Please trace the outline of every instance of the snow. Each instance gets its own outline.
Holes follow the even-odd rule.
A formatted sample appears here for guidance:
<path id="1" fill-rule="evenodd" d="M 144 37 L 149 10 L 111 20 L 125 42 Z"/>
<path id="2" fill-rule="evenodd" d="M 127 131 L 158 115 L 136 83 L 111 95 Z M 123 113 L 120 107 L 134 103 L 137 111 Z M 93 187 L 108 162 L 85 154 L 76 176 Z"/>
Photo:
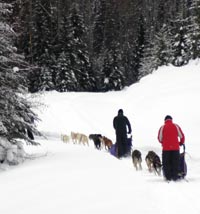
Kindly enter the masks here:
<path id="1" fill-rule="evenodd" d="M 19 68 L 17 67 L 13 67 L 13 72 L 15 73 L 19 71 Z"/>
<path id="2" fill-rule="evenodd" d="M 138 83 L 126 88 L 119 92 L 95 93 L 70 93 L 46 92 L 33 101 L 43 103 L 36 110 L 42 120 L 38 124 L 38 129 L 47 137 L 36 139 L 42 146 L 25 146 L 26 152 L 36 158 L 28 160 L 17 166 L 10 167 L 0 171 L 0 199 L 1 203 L 0 210 L 2 214 L 53 214 L 57 213 L 82 214 L 109 214 L 113 213 L 140 214 L 150 213 L 163 214 L 191 213 L 200 214 L 200 205 L 199 201 L 200 195 L 199 187 L 200 183 L 200 150 L 199 135 L 200 119 L 199 115 L 200 107 L 200 71 L 200 61 L 192 61 L 189 65 L 182 67 L 165 66 L 145 77 Z M 157 131 L 164 122 L 164 118 L 168 113 L 173 117 L 173 121 L 181 126 L 186 138 L 186 159 L 188 167 L 187 181 L 174 182 L 166 183 L 162 177 L 148 172 L 144 159 L 149 150 L 153 150 L 161 156 L 161 147 L 157 140 Z M 131 158 L 118 159 L 112 156 L 105 150 L 96 150 L 92 142 L 87 146 L 70 143 L 62 143 L 61 134 L 70 135 L 71 131 L 87 134 L 99 133 L 106 136 L 115 142 L 115 133 L 112 125 L 113 119 L 120 107 L 124 110 L 124 114 L 128 117 L 131 123 L 133 132 L 133 149 L 139 149 L 142 153 L 143 163 L 142 161 L 143 171 L 136 171 L 133 166 Z"/>

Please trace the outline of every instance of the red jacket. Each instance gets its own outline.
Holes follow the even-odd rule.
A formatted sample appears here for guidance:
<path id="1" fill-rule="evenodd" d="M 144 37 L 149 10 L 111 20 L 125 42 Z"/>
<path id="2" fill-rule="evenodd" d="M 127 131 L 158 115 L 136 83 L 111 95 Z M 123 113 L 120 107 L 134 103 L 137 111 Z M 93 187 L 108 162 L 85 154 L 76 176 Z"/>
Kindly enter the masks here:
<path id="1" fill-rule="evenodd" d="M 164 125 L 159 129 L 158 135 L 158 139 L 159 141 L 162 145 L 164 151 L 175 150 L 179 150 L 179 145 L 184 143 L 185 139 L 185 137 L 181 129 L 178 125 L 173 123 L 172 120 L 168 119 L 169 120 L 166 120 Z"/>

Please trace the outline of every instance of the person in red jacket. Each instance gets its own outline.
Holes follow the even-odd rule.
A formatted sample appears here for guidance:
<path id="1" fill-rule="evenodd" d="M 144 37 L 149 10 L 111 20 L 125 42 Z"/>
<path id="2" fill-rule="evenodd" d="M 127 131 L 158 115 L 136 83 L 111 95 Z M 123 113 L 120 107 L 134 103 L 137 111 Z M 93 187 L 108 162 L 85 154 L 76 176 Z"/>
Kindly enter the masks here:
<path id="1" fill-rule="evenodd" d="M 179 165 L 179 161 L 180 151 L 179 153 L 180 148 L 179 148 L 181 144 L 184 144 L 185 138 L 184 134 L 180 127 L 172 122 L 172 117 L 168 114 L 165 118 L 165 123 L 164 125 L 160 127 L 158 134 L 158 140 L 162 145 L 162 155 L 163 173 L 166 180 L 172 180 L 176 181 L 178 178 Z"/>

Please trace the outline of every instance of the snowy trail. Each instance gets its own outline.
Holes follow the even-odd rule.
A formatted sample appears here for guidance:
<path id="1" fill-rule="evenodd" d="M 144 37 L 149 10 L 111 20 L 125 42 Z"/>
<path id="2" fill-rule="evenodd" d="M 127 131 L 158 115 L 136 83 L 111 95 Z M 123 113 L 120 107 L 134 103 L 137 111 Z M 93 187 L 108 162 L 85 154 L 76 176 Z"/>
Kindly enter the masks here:
<path id="1" fill-rule="evenodd" d="M 200 183 L 200 155 L 199 133 L 200 121 L 199 116 L 200 102 L 198 102 L 200 95 L 200 75 L 198 61 L 194 61 L 187 66 L 176 68 L 172 66 L 164 67 L 142 79 L 139 83 L 133 85 L 120 92 L 98 93 L 68 93 L 46 92 L 39 97 L 39 103 L 45 103 L 36 110 L 42 120 L 38 124 L 38 129 L 46 135 L 46 139 L 39 138 L 40 146 L 26 146 L 26 151 L 31 155 L 40 155 L 40 158 L 30 159 L 18 166 L 14 166 L 0 172 L 0 210 L 2 214 L 64 214 L 68 213 L 73 214 L 123 214 L 147 214 L 151 213 L 162 214 L 189 214 L 200 214 L 200 193 L 199 189 Z M 175 122 L 181 126 L 186 136 L 186 159 L 188 167 L 187 181 L 165 183 L 163 178 L 148 172 L 144 159 L 149 150 L 153 150 L 160 155 L 162 149 L 157 140 L 157 133 L 159 128 L 163 123 L 165 114 L 171 114 Z M 106 136 L 115 141 L 115 134 L 112 125 L 113 117 L 117 114 L 118 108 L 123 108 L 131 123 L 133 132 L 133 148 L 141 150 L 143 159 L 143 171 L 136 171 L 130 158 L 119 160 L 112 156 L 104 150 L 100 151 L 96 150 L 92 142 L 87 146 L 61 143 L 60 134 L 68 134 L 72 131 L 78 131 L 85 134 L 98 133 Z"/>
<path id="2" fill-rule="evenodd" d="M 47 138 L 47 140 L 39 139 L 41 146 L 37 147 L 28 146 L 27 151 L 39 154 L 47 152 L 47 156 L 38 159 L 27 161 L 23 164 L 1 174 L 0 179 L 0 184 L 7 182 L 7 186 L 1 186 L 1 190 L 8 194 L 0 196 L 1 204 L 1 212 L 5 214 L 9 213 L 10 207 L 6 205 L 6 201 L 10 200 L 10 197 L 14 198 L 12 204 L 16 209 L 16 214 L 35 213 L 65 213 L 66 211 L 72 214 L 79 213 L 112 213 L 114 206 L 118 213 L 124 212 L 132 214 L 134 210 L 138 210 L 142 213 L 149 213 L 156 211 L 157 214 L 169 213 L 169 203 L 175 208 L 174 213 L 180 212 L 198 214 L 200 210 L 198 204 L 199 192 L 196 187 L 197 179 L 194 184 L 189 177 L 189 182 L 169 183 L 164 182 L 163 178 L 148 172 L 143 160 L 143 171 L 136 171 L 133 167 L 131 158 L 119 160 L 112 156 L 105 150 L 96 150 L 91 142 L 89 147 L 81 145 L 75 145 L 71 142 L 68 144 L 62 143 L 60 139 L 55 137 L 52 140 L 52 133 Z M 183 207 L 181 204 L 187 203 L 192 200 L 193 207 Z M 150 204 L 151 206 L 144 206 Z"/>

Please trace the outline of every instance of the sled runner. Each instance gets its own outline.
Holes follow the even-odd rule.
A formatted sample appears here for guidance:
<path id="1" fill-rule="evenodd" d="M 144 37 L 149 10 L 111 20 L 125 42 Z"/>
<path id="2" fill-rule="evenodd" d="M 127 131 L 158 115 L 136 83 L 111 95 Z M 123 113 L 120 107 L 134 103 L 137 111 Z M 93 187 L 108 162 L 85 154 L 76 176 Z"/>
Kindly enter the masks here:
<path id="1" fill-rule="evenodd" d="M 184 144 L 180 145 L 183 147 L 183 152 L 180 153 L 180 160 L 179 167 L 179 171 L 178 175 L 179 179 L 184 179 L 187 174 L 187 165 L 185 159 L 185 146 Z"/>

